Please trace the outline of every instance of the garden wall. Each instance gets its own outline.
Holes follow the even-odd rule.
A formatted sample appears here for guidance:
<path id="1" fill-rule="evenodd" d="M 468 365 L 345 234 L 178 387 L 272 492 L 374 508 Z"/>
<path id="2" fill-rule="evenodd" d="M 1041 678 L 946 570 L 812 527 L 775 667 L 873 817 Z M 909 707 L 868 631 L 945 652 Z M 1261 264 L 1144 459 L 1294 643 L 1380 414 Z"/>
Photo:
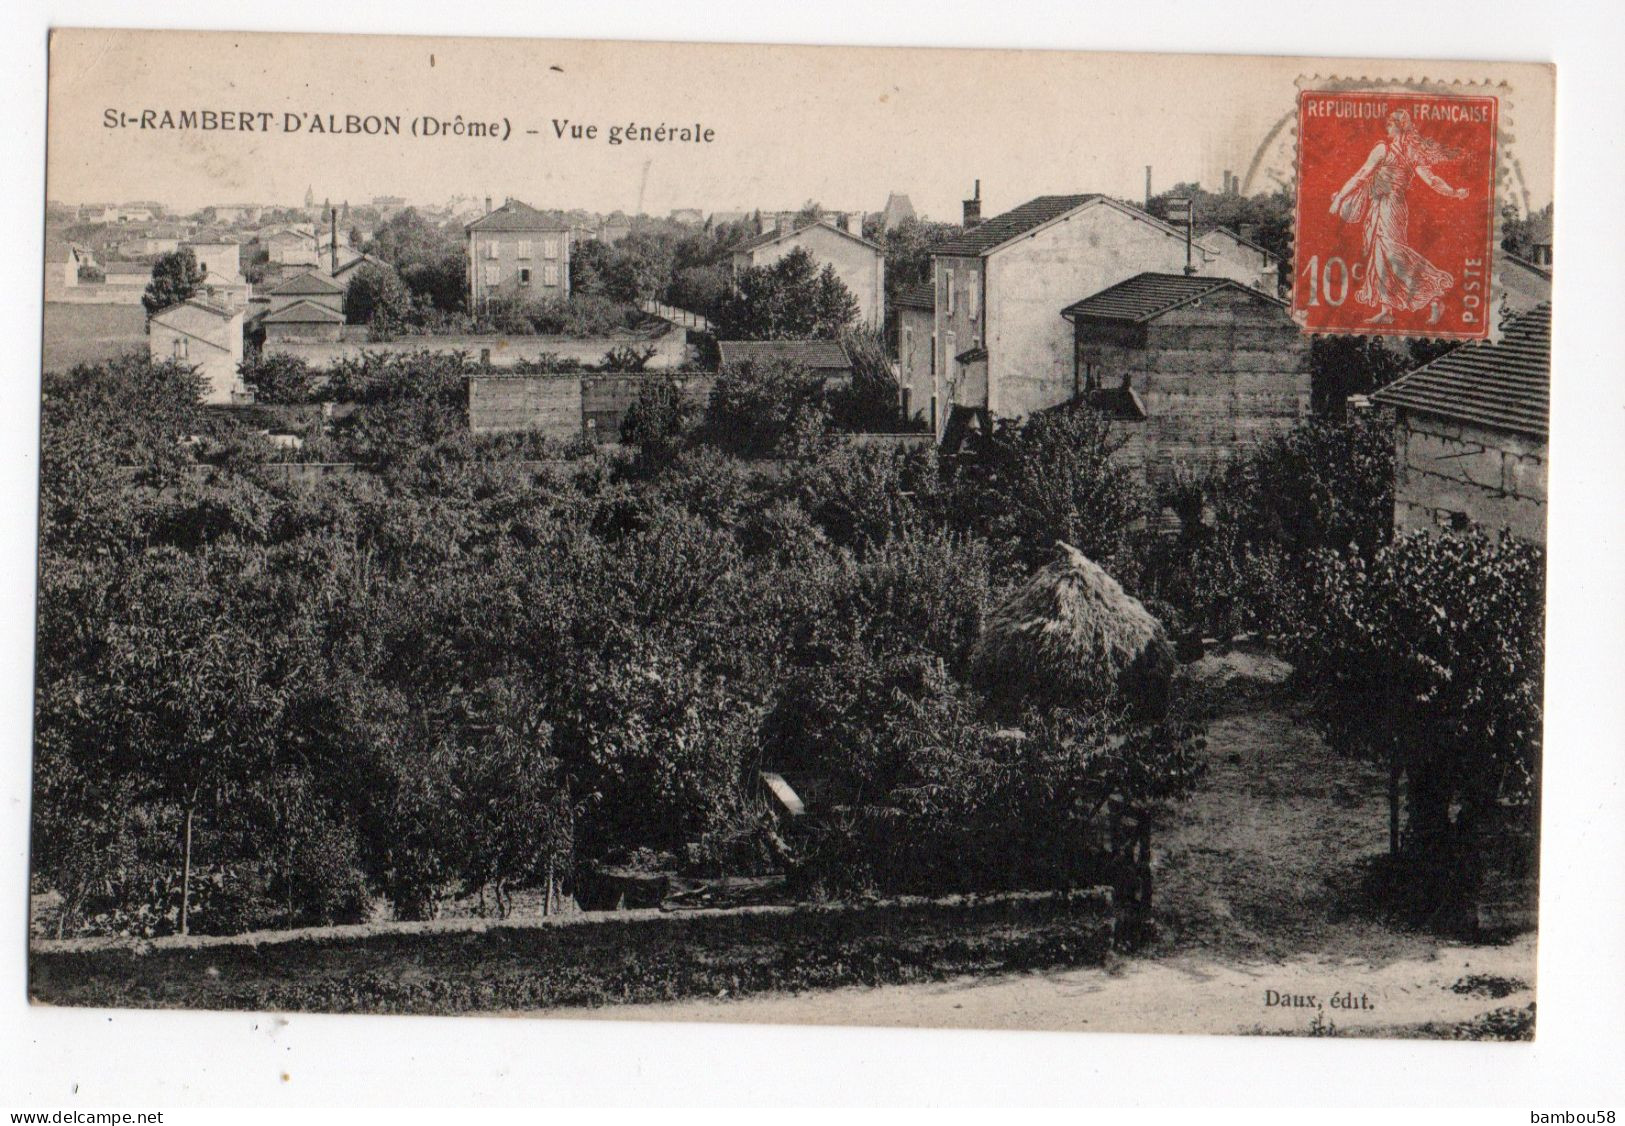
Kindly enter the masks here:
<path id="1" fill-rule="evenodd" d="M 520 362 L 536 362 L 550 356 L 562 360 L 575 360 L 584 365 L 599 365 L 610 350 L 618 348 L 656 349 L 646 366 L 652 370 L 676 370 L 688 365 L 686 334 L 677 330 L 655 337 L 635 335 L 583 339 L 551 336 L 495 336 L 459 335 L 410 336 L 383 342 L 349 339 L 333 342 L 267 340 L 264 351 L 300 357 L 313 367 L 325 368 L 341 360 L 359 360 L 364 353 L 411 353 L 425 350 L 437 353 L 466 353 L 473 359 L 499 368 L 513 366 Z"/>
<path id="2" fill-rule="evenodd" d="M 1112 945 L 1115 916 L 1108 888 L 1073 892 L 892 900 L 866 904 L 779 906 L 673 912 L 646 910 L 524 920 L 362 925 L 217 938 L 35 940 L 30 949 L 29 995 L 41 1003 L 114 1007 L 423 1013 L 486 1012 L 664 1001 L 686 997 L 945 979 L 953 975 L 1101 964 Z"/>
<path id="3" fill-rule="evenodd" d="M 564 442 L 584 433 L 605 441 L 618 441 L 620 424 L 648 376 L 630 375 L 600 375 L 496 374 L 470 374 L 468 407 L 470 428 L 476 433 L 533 432 Z M 678 376 L 686 394 L 699 410 L 707 403 L 716 380 L 710 373 Z"/>

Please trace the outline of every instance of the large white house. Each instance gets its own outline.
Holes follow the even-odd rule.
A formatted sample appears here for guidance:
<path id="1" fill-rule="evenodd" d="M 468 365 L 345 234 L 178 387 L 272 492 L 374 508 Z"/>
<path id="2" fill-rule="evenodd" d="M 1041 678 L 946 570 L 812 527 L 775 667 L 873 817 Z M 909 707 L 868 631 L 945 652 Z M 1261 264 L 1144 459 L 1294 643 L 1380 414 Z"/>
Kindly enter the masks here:
<path id="1" fill-rule="evenodd" d="M 930 387 L 910 387 L 913 408 L 932 420 L 940 437 L 956 407 L 988 416 L 1018 417 L 1068 401 L 1075 394 L 1072 328 L 1060 311 L 1080 298 L 1146 272 L 1183 274 L 1187 261 L 1187 233 L 1128 203 L 1093 193 L 1039 197 L 996 217 L 976 223 L 976 210 L 967 202 L 967 230 L 933 250 L 933 302 Z M 1189 249 L 1194 274 L 1256 286 L 1261 274 L 1255 254 L 1228 253 L 1224 241 L 1209 246 L 1197 241 Z"/>

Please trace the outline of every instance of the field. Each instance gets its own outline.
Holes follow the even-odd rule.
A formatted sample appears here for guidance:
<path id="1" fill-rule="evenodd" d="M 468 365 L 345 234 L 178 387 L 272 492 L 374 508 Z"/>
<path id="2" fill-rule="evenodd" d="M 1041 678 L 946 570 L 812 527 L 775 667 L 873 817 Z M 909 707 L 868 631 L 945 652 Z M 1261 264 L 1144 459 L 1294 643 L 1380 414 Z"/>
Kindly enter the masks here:
<path id="1" fill-rule="evenodd" d="M 43 370 L 63 370 L 78 364 L 102 361 L 132 349 L 146 351 L 145 310 L 139 305 L 46 302 L 44 306 L 43 331 Z"/>

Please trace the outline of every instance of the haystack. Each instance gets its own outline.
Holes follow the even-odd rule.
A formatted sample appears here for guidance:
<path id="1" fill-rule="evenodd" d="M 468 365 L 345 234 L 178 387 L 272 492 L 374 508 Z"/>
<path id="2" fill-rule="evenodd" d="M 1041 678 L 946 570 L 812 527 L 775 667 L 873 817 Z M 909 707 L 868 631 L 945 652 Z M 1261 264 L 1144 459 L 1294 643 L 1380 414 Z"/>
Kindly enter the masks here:
<path id="1" fill-rule="evenodd" d="M 1071 545 L 1059 543 L 1057 560 L 1046 566 L 989 615 L 972 654 L 972 673 L 979 687 L 1004 706 L 1123 702 L 1142 715 L 1159 716 L 1166 713 L 1169 687 L 1175 667 L 1174 653 L 1161 624 L 1109 574 Z"/>

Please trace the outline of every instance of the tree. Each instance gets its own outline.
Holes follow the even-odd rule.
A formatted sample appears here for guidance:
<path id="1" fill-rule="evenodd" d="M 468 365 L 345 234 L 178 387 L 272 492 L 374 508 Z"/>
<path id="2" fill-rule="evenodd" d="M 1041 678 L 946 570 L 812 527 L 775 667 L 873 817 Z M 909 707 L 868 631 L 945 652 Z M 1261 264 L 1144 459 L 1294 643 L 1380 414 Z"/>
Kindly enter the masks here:
<path id="1" fill-rule="evenodd" d="M 411 311 L 411 294 L 395 270 L 387 267 L 368 264 L 358 269 L 346 289 L 345 304 L 346 320 L 352 324 L 367 324 L 382 332 L 392 331 L 404 323 Z"/>
<path id="2" fill-rule="evenodd" d="M 283 404 L 296 404 L 310 401 L 316 386 L 315 374 L 303 358 L 279 352 L 258 354 L 240 366 L 243 379 L 258 401 Z"/>
<path id="3" fill-rule="evenodd" d="M 159 256 L 154 264 L 150 280 L 143 294 L 142 302 L 149 318 L 159 312 L 193 297 L 203 286 L 207 272 L 206 268 L 199 265 L 190 247 Z"/>
<path id="4" fill-rule="evenodd" d="M 858 302 L 827 263 L 821 271 L 805 249 L 798 248 L 769 265 L 748 268 L 739 274 L 734 292 L 724 299 L 716 312 L 714 328 L 720 340 L 837 338 L 858 319 Z"/>
<path id="5" fill-rule="evenodd" d="M 669 463 L 681 447 L 682 438 L 694 411 L 694 406 L 675 380 L 669 377 L 656 376 L 642 381 L 637 397 L 623 419 L 620 432 L 620 442 L 637 450 L 639 462 L 645 468 L 659 467 Z"/>
<path id="6" fill-rule="evenodd" d="M 1502 828 L 1496 824 L 1497 809 L 1507 804 L 1534 813 L 1539 781 L 1545 559 L 1543 550 L 1503 534 L 1496 540 L 1472 530 L 1467 533 L 1412 533 L 1399 536 L 1371 560 L 1324 556 L 1317 561 L 1315 599 L 1288 648 L 1299 678 L 1312 692 L 1315 715 L 1334 746 L 1390 763 L 1394 809 L 1391 844 L 1422 859 L 1435 878 L 1434 896 L 1473 892 L 1478 885 L 1485 854 Z M 1398 833 L 1397 802 L 1400 777 L 1408 782 L 1408 820 L 1402 844 Z"/>
<path id="7" fill-rule="evenodd" d="M 1146 498 L 1134 472 L 1115 457 L 1123 442 L 1108 419 L 1088 405 L 1076 404 L 1036 413 L 1019 422 L 1001 420 L 990 438 L 983 461 L 968 471 L 960 486 L 965 490 L 964 516 L 974 530 L 996 543 L 1001 554 L 1032 570 L 1052 557 L 1057 540 L 1068 542 L 1111 571 L 1126 548 L 1131 524 L 1144 515 Z"/>
<path id="8" fill-rule="evenodd" d="M 717 447 L 741 457 L 766 457 L 784 453 L 788 442 L 803 429 L 826 430 L 829 420 L 823 376 L 788 361 L 778 360 L 758 363 L 751 360 L 722 367 L 706 411 L 703 428 L 704 437 Z"/>

